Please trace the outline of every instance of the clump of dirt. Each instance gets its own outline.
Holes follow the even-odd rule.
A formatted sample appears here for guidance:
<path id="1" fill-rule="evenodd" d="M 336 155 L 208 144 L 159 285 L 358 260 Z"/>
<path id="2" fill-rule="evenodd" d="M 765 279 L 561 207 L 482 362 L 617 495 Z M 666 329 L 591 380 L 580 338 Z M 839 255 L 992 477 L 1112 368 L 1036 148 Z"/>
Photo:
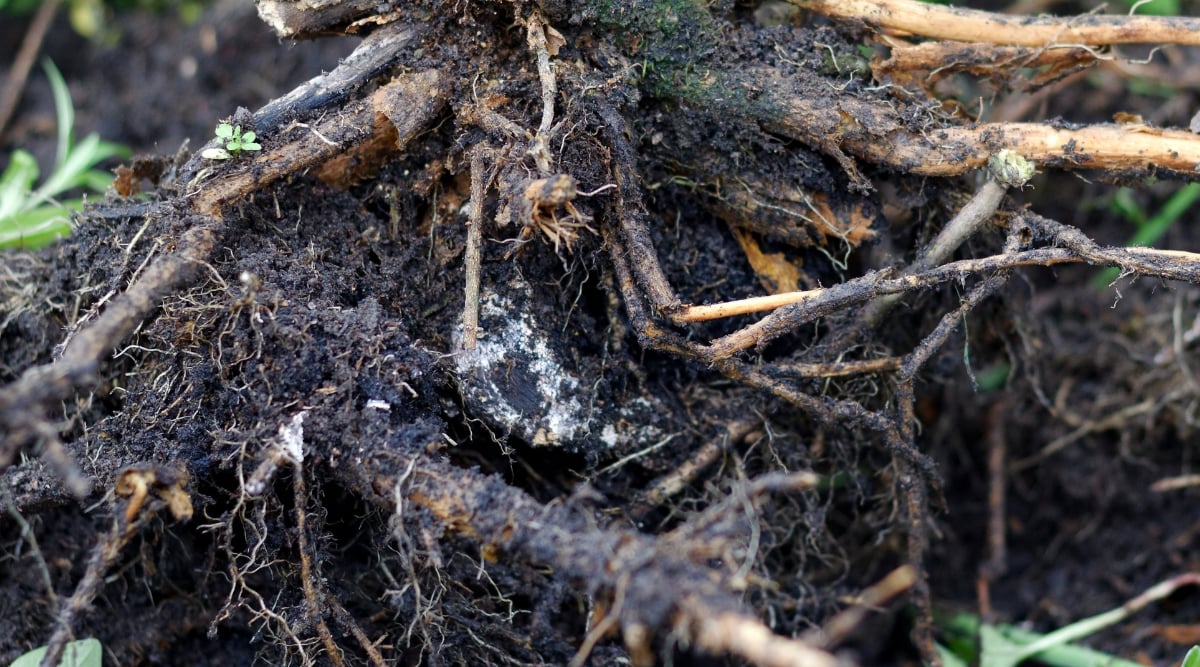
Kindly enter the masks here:
<path id="1" fill-rule="evenodd" d="M 413 3 L 403 6 L 335 2 L 329 14 L 263 1 L 259 10 L 279 33 L 368 32 L 323 48 L 344 58 L 330 73 L 291 58 L 278 76 L 317 77 L 238 121 L 260 132 L 263 154 L 216 164 L 174 149 L 180 135 L 145 117 L 110 138 L 168 142 L 142 201 L 111 199 L 88 210 L 76 235 L 38 254 L 11 253 L 0 271 L 0 365 L 5 507 L 0 543 L 12 560 L 0 578 L 0 661 L 66 635 L 99 637 L 116 664 L 582 664 L 704 663 L 709 654 L 766 665 L 798 660 L 890 665 L 931 649 L 930 604 L 977 605 L 989 615 L 1052 627 L 1113 606 L 1174 573 L 1196 569 L 1194 490 L 1149 491 L 1155 482 L 1188 471 L 1196 386 L 1189 362 L 1200 300 L 1191 284 L 1153 282 L 1195 270 L 1090 244 L 1064 225 L 1010 205 L 958 255 L 994 263 L 986 270 L 950 263 L 905 279 L 899 266 L 925 248 L 976 187 L 965 179 L 929 180 L 905 150 L 960 123 L 924 90 L 893 90 L 870 79 L 863 26 L 819 25 L 774 3 Z M 1182 594 L 1107 648 L 1162 660 L 1175 655 L 1169 619 L 1188 618 L 1198 600 Z M 152 99 L 203 99 L 220 106 L 184 125 L 196 144 L 249 93 L 199 75 L 194 88 L 163 82 Z M 737 303 L 765 292 L 808 295 L 772 314 L 701 321 L 691 304 Z M 1151 275 L 1113 290 L 1087 287 L 1091 271 L 1015 268 L 1024 264 L 1107 261 Z M 211 74 L 205 30 L 224 36 L 219 6 L 199 27 L 189 66 Z M 877 607 L 851 628 L 829 622 L 864 593 Z M 1048 179 L 1024 196 L 1032 209 L 1070 219 L 1038 196 L 1057 187 Z M 105 57 L 150 63 L 169 54 L 123 46 Z M 871 587 L 891 573 L 904 582 L 886 595 Z M 886 128 L 895 157 L 872 144 Z"/>

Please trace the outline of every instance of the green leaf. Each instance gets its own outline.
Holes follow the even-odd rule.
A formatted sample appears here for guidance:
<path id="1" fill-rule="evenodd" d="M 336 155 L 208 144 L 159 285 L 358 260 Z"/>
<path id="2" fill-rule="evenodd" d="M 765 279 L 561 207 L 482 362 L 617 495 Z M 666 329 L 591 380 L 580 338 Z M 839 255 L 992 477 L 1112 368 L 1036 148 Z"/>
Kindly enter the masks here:
<path id="1" fill-rule="evenodd" d="M 1082 633 L 1068 630 L 1082 625 L 1093 631 L 1098 627 L 1096 616 L 1050 634 L 1062 638 L 1050 646 L 1046 640 L 1048 636 L 1007 625 L 991 625 L 983 623 L 971 613 L 935 613 L 939 639 L 961 659 L 974 662 L 977 657 L 979 667 L 1012 667 L 1032 658 L 1039 664 L 1054 667 L 1139 667 L 1137 663 L 1088 648 L 1063 642 L 1070 636 L 1078 638 Z M 974 641 L 979 643 L 978 657 L 974 651 Z M 1041 649 L 1030 649 L 1034 643 L 1043 645 Z"/>
<path id="2" fill-rule="evenodd" d="M 257 143 L 242 143 L 242 149 L 244 150 L 257 151 L 262 149 L 261 145 Z"/>
<path id="3" fill-rule="evenodd" d="M 21 211 L 28 196 L 39 174 L 39 170 L 35 159 L 29 152 L 22 150 L 15 150 L 11 157 L 9 163 L 4 172 L 0 176 L 0 221 Z"/>
<path id="4" fill-rule="evenodd" d="M 256 133 L 252 131 L 249 131 L 242 134 L 240 138 L 244 146 L 253 143 L 256 138 Z"/>
<path id="5" fill-rule="evenodd" d="M 969 667 L 969 663 L 954 652 L 939 643 L 935 647 L 942 661 L 943 667 Z"/>
<path id="6" fill-rule="evenodd" d="M 1182 662 L 1180 667 L 1200 667 L 1200 646 L 1193 646 L 1188 652 Z"/>
<path id="7" fill-rule="evenodd" d="M 16 215 L 4 221 L 0 226 L 0 248 L 12 248 L 35 249 L 43 247 L 69 235 L 72 230 L 70 219 L 70 211 L 65 207 L 48 205 Z"/>
<path id="8" fill-rule="evenodd" d="M 234 137 L 235 135 L 233 126 L 227 123 L 220 123 L 216 128 L 215 133 L 216 137 L 224 139 Z"/>
<path id="9" fill-rule="evenodd" d="M 1181 15 L 1181 6 L 1179 0 L 1152 0 L 1137 7 L 1137 13 L 1141 15 L 1176 16 Z M 1126 4 L 1131 7 L 1137 3 L 1127 0 Z"/>
<path id="10" fill-rule="evenodd" d="M 989 624 L 984 624 L 979 627 L 980 646 L 980 667 L 1015 667 L 1023 658 L 1021 647 L 1004 636 L 996 627 Z"/>
<path id="11" fill-rule="evenodd" d="M 83 183 L 85 174 L 97 163 L 113 156 L 106 148 L 97 135 L 93 133 L 84 138 L 79 144 L 68 151 L 65 161 L 55 169 L 41 186 L 31 194 L 26 208 L 36 206 L 63 193 L 72 188 L 78 187 Z"/>
<path id="12" fill-rule="evenodd" d="M 65 162 L 72 143 L 74 116 L 73 104 L 69 90 L 61 73 L 49 58 L 44 58 L 43 67 L 51 87 L 56 111 L 57 129 L 57 143 L 55 163 L 56 169 Z"/>
<path id="13" fill-rule="evenodd" d="M 5 171 L 0 177 L 0 247 L 41 247 L 70 232 L 70 209 L 78 211 L 82 204 L 77 200 L 64 205 L 54 201 L 71 189 L 83 188 L 103 194 L 112 180 L 112 176 L 94 168 L 98 163 L 111 157 L 130 154 L 127 149 L 118 144 L 101 140 L 97 134 L 90 134 L 77 144 L 73 144 L 74 114 L 69 91 L 59 70 L 47 59 L 43 63 L 52 91 L 56 108 L 58 142 L 54 168 L 41 185 L 33 189 L 40 173 L 35 159 L 27 151 L 15 150 Z"/>
<path id="14" fill-rule="evenodd" d="M 103 648 L 99 640 L 92 638 L 69 642 L 64 651 L 62 659 L 59 663 L 59 667 L 102 667 L 103 653 Z M 19 657 L 12 663 L 10 667 L 37 667 L 44 657 L 47 651 L 47 647 L 41 647 Z"/>

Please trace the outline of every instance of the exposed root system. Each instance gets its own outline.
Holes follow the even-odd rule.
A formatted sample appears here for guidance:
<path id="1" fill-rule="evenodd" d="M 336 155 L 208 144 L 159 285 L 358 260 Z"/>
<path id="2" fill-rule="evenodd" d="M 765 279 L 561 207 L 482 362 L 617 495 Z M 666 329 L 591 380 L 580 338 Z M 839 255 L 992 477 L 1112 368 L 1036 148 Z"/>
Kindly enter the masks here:
<path id="1" fill-rule="evenodd" d="M 1200 390 L 1186 363 L 1184 319 L 1142 403 L 1108 414 L 1080 414 L 1043 392 L 1035 367 L 1040 339 L 1012 309 L 1015 276 L 1051 276 L 1028 267 L 1105 266 L 1153 281 L 1200 282 L 1200 253 L 1113 245 L 1010 199 L 1038 171 L 1081 172 L 1104 183 L 1196 176 L 1200 134 L 1145 123 L 981 122 L 937 94 L 945 77 L 974 76 L 1007 90 L 1028 92 L 1113 57 L 1112 44 L 1197 44 L 1195 19 L 1098 16 L 1028 19 L 898 0 L 798 1 L 779 26 L 735 3 L 567 2 L 402 3 L 259 0 L 259 14 L 282 36 L 367 35 L 340 66 L 236 121 L 262 138 L 262 154 L 217 163 L 185 153 L 157 161 L 151 202 L 106 201 L 76 237 L 41 255 L 17 255 L 0 278 L 0 331 L 7 355 L 24 329 L 70 326 L 59 347 L 29 345 L 0 364 L 0 461 L 9 515 L 19 518 L 95 503 L 109 528 L 93 530 L 87 568 L 48 614 L 50 661 L 72 637 L 104 630 L 88 610 L 125 571 L 143 578 L 103 603 L 113 609 L 152 609 L 151 599 L 178 607 L 175 619 L 107 643 L 120 664 L 149 663 L 190 632 L 235 636 L 271 664 L 654 664 L 710 655 L 766 666 L 866 664 L 890 632 L 870 622 L 905 603 L 915 610 L 903 633 L 924 660 L 936 662 L 929 555 L 950 490 L 929 391 L 975 344 L 969 326 L 988 332 L 980 347 L 1026 365 L 1032 393 L 1074 428 L 1026 461 L 1007 449 L 1003 401 L 989 410 L 990 559 L 977 580 L 981 609 L 1005 568 L 1005 471 L 1053 456 L 1083 437 L 1177 409 Z M 29 303 L 64 303 L 77 294 L 77 307 L 32 314 Z"/>

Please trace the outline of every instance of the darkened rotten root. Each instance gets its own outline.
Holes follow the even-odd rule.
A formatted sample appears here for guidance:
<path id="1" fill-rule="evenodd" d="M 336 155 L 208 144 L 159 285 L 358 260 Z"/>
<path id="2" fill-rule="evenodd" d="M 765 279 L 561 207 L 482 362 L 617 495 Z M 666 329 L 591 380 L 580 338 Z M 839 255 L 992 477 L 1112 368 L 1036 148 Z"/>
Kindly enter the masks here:
<path id="1" fill-rule="evenodd" d="M 374 92 L 369 100 L 355 100 L 311 125 L 294 123 L 282 144 L 279 137 L 262 136 L 267 150 L 250 162 L 231 161 L 220 165 L 213 174 L 192 180 L 201 181 L 194 190 L 157 210 L 172 211 L 172 205 L 189 207 L 196 213 L 183 221 L 187 230 L 158 257 L 94 320 L 69 341 L 61 357 L 48 365 L 28 369 L 17 381 L 0 389 L 0 433 L 8 434 L 0 444 L 0 471 L 8 467 L 21 447 L 39 437 L 52 444 L 44 412 L 79 389 L 96 384 L 101 363 L 169 295 L 191 284 L 225 231 L 224 208 L 266 185 L 323 163 L 361 143 L 383 136 L 392 152 L 398 151 L 442 113 L 448 97 L 446 78 L 435 70 L 402 75 Z M 412 34 L 398 27 L 380 31 L 378 39 L 364 41 L 356 52 L 371 52 L 369 57 L 350 56 L 336 71 L 303 84 L 299 91 L 324 91 L 332 95 L 361 86 L 397 57 L 401 48 L 409 43 Z M 302 94 L 283 97 L 296 105 L 294 114 L 272 102 L 263 109 L 269 117 L 306 117 L 312 109 Z M 80 478 L 69 458 L 54 457 L 50 463 L 68 479 Z M 184 173 L 198 172 L 201 158 L 194 158 Z M 87 487 L 77 483 L 73 491 L 83 495 Z"/>
<path id="2" fill-rule="evenodd" d="M 434 514 L 450 531 L 481 543 L 485 556 L 496 557 L 505 554 L 552 567 L 556 577 L 582 585 L 591 595 L 612 605 L 608 612 L 613 629 L 619 629 L 637 665 L 654 660 L 653 640 L 675 633 L 677 639 L 711 653 L 737 655 L 762 666 L 805 665 L 833 667 L 842 663 L 833 655 L 796 640 L 775 635 L 745 610 L 729 574 L 688 558 L 688 553 L 706 552 L 705 546 L 596 525 L 590 508 L 563 504 L 543 505 L 498 477 L 456 467 L 427 455 L 389 450 L 374 443 L 331 463 L 350 488 L 369 489 L 369 500 L 393 512 L 400 497 Z M 766 493 L 806 488 L 815 482 L 810 476 L 779 475 L 760 484 L 752 483 L 744 492 L 752 498 Z M 738 538 L 733 534 L 705 534 L 706 544 Z"/>

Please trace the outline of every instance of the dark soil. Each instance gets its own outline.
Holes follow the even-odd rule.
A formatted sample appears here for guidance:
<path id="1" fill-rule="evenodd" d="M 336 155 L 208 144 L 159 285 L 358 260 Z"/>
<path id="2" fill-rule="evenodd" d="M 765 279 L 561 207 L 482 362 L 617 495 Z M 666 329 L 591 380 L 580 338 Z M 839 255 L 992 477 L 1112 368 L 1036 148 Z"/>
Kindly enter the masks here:
<path id="1" fill-rule="evenodd" d="M 878 432 L 850 419 L 833 424 L 709 365 L 649 346 L 629 318 L 606 240 L 615 210 L 601 195 L 575 200 L 590 224 L 568 248 L 517 224 L 484 226 L 479 349 L 460 352 L 472 146 L 491 141 L 496 163 L 531 164 L 503 152 L 495 135 L 452 115 L 478 95 L 525 128 L 536 128 L 541 108 L 536 65 L 509 4 L 474 3 L 452 12 L 428 12 L 436 33 L 404 65 L 445 64 L 452 75 L 451 111 L 370 175 L 335 184 L 306 171 L 229 206 L 220 243 L 191 285 L 172 294 L 99 371 L 99 382 L 55 408 L 56 429 L 95 490 L 77 499 L 35 446 L 3 473 L 6 511 L 0 528 L 0 663 L 43 644 L 122 505 L 111 489 L 129 467 L 157 471 L 160 498 L 182 488 L 194 508 L 189 522 L 161 512 L 132 536 L 72 633 L 102 639 L 110 665 L 328 664 L 304 582 L 318 580 L 330 628 L 349 665 L 368 659 L 339 614 L 351 616 L 389 664 L 567 664 L 614 599 L 601 583 L 604 553 L 653 553 L 660 568 L 649 584 L 633 575 L 622 594 L 644 619 L 658 619 L 651 656 L 662 664 L 723 664 L 669 631 L 676 594 L 716 586 L 689 567 L 740 572 L 744 604 L 780 635 L 796 636 L 822 624 L 909 557 L 914 530 L 930 543 L 924 565 L 936 607 L 977 610 L 979 573 L 989 559 L 988 446 L 1005 443 L 1007 550 L 988 587 L 995 619 L 1048 630 L 1116 606 L 1165 578 L 1200 569 L 1200 487 L 1155 493 L 1152 483 L 1196 471 L 1200 291 L 1194 285 L 1143 278 L 1096 289 L 1094 267 L 1026 268 L 965 319 L 916 382 L 916 448 L 936 464 L 936 474 L 914 478 Z M 770 280 L 755 271 L 726 220 L 737 217 L 734 175 L 763 187 L 791 181 L 825 196 L 832 210 L 861 210 L 875 237 L 850 245 L 770 212 L 758 215 L 757 242 L 800 268 L 799 287 L 829 285 L 912 255 L 973 189 L 972 181 L 924 179 L 863 167 L 878 189 L 859 194 L 836 160 L 809 146 L 764 131 L 732 101 L 682 102 L 658 88 L 688 84 L 665 75 L 631 84 L 582 79 L 562 84 L 576 128 L 552 152 L 585 192 L 611 182 L 623 139 L 633 148 L 653 244 L 681 301 L 700 304 L 756 296 Z M 254 110 L 349 56 L 357 36 L 280 43 L 244 3 L 216 3 L 192 26 L 172 14 L 119 13 L 116 46 L 83 45 L 60 16 L 43 49 L 65 73 L 76 101 L 78 128 L 170 160 L 186 139 L 197 150 L 239 106 Z M 170 169 L 140 203 L 113 197 L 91 209 L 75 235 L 44 251 L 0 256 L 0 383 L 12 384 L 127 286 L 149 256 L 170 252 L 185 224 L 187 182 Z M 715 62 L 818 69 L 823 52 L 854 52 L 852 31 L 800 22 L 766 26 L 751 3 L 720 2 L 711 8 L 730 44 L 692 44 Z M 1200 594 L 1188 589 L 1088 641 L 1099 648 L 1154 665 L 1178 660 L 1195 640 Z M 1080 227 L 1102 243 L 1122 244 L 1132 232 L 1107 203 L 1116 187 L 1052 170 L 1007 202 Z M 1135 110 L 1159 125 L 1186 126 L 1198 92 L 1183 87 L 1164 105 L 1099 80 L 1063 89 L 1035 113 L 1085 122 Z M 910 296 L 871 337 L 841 351 L 866 359 L 908 353 L 970 289 L 955 283 Z M 837 650 L 865 665 L 915 663 L 909 599 L 902 598 L 870 615 Z M 837 355 L 858 314 L 844 311 L 742 357 L 751 366 Z M 798 381 L 806 393 L 892 411 L 898 393 L 888 372 Z M 565 9 L 556 26 L 572 39 L 559 58 L 599 71 L 619 71 L 632 46 L 575 24 Z M 36 73 L 4 141 L 52 156 L 53 106 Z M 746 481 L 797 469 L 824 474 L 826 484 L 750 502 Z M 649 489 L 712 442 L 723 447 L 719 458 L 669 498 Z M 906 526 L 905 485 L 943 490 L 928 521 Z M 614 635 L 598 642 L 590 664 L 623 664 L 644 659 Z M 279 443 L 297 415 L 303 415 L 304 470 L 281 459 Z M 576 92 L 601 85 L 630 127 L 607 135 L 604 107 Z M 755 321 L 747 316 L 679 330 L 687 340 L 708 341 Z M 0 27 L 0 63 L 8 64 L 26 26 L 7 17 Z M 1185 216 L 1158 247 L 1195 249 L 1196 232 Z M 1134 192 L 1147 211 L 1157 209 L 1177 184 L 1157 183 Z M 994 230 L 961 252 L 981 257 L 1001 247 L 1002 233 Z M 493 190 L 484 211 L 493 220 L 510 200 Z M 1196 62 L 1194 52 L 1168 52 L 1172 67 Z M 496 190 L 524 171 L 499 172 Z M 642 51 L 641 66 L 670 58 Z"/>

